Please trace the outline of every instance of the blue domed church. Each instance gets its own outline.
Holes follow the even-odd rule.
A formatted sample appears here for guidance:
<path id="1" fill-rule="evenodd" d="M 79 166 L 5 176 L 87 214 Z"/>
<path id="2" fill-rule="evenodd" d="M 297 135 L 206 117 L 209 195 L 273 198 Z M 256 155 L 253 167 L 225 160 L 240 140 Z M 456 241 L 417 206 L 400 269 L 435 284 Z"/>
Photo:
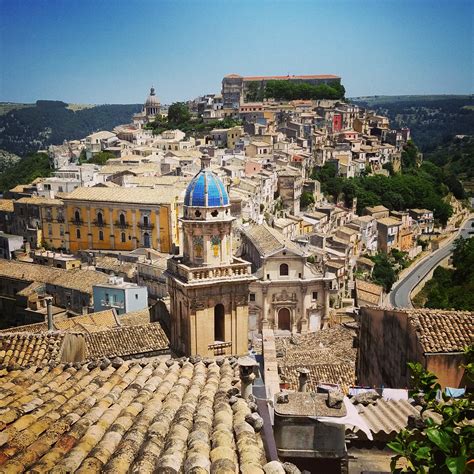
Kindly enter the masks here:
<path id="1" fill-rule="evenodd" d="M 178 354 L 208 356 L 233 354 L 237 355 L 246 353 L 248 348 L 248 304 L 249 284 L 254 280 L 249 263 L 232 255 L 232 227 L 234 219 L 231 214 L 229 196 L 224 184 L 210 169 L 210 156 L 203 156 L 201 160 L 201 170 L 192 180 L 186 190 L 183 209 L 183 215 L 180 220 L 182 225 L 182 254 L 168 260 L 167 277 L 171 308 L 171 345 Z"/>

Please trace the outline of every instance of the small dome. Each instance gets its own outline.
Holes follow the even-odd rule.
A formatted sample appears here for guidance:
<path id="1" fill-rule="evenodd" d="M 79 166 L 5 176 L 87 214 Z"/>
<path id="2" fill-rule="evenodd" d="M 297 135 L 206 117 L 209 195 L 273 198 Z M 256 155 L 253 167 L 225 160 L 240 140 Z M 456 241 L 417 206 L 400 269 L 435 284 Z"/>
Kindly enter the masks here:
<path id="1" fill-rule="evenodd" d="M 212 207 L 220 207 L 229 205 L 229 197 L 224 185 L 220 179 L 209 169 L 203 168 L 192 180 L 188 186 L 186 191 L 184 203 L 185 206 Z"/>
<path id="2" fill-rule="evenodd" d="M 158 97 L 155 95 L 155 91 L 154 87 L 151 87 L 149 97 L 148 95 L 147 99 L 145 103 L 145 106 L 159 106 L 160 104 Z"/>

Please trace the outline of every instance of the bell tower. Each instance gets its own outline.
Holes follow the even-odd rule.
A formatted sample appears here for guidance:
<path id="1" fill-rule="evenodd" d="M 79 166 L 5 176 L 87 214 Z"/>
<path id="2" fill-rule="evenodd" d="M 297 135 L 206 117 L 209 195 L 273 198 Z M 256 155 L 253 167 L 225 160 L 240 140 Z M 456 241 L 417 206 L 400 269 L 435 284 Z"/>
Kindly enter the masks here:
<path id="1" fill-rule="evenodd" d="M 183 230 L 182 255 L 169 259 L 166 273 L 171 302 L 171 344 L 176 352 L 188 355 L 212 356 L 217 355 L 246 354 L 248 346 L 248 286 L 253 279 L 250 263 L 232 256 L 232 224 L 234 220 L 230 212 L 230 202 L 228 194 L 223 183 L 210 169 L 210 157 L 205 155 L 201 160 L 201 170 L 192 180 L 186 191 L 181 221 Z"/>

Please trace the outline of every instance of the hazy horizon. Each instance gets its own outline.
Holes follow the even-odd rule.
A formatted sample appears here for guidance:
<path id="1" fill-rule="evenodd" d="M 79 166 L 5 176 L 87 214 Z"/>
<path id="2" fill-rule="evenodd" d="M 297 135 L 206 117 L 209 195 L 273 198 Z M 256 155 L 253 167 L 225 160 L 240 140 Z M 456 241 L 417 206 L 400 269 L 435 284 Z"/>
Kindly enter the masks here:
<path id="1" fill-rule="evenodd" d="M 473 5 L 470 1 L 390 0 L 343 1 L 269 0 L 188 1 L 112 0 L 75 2 L 62 0 L 0 0 L 0 65 L 0 101 L 30 103 L 43 99 L 82 104 L 128 104 L 143 103 L 151 85 L 155 86 L 159 99 L 165 104 L 190 99 L 203 94 L 220 92 L 222 76 L 231 73 L 246 75 L 333 74 L 340 75 L 349 97 L 384 95 L 468 95 L 473 93 Z"/>

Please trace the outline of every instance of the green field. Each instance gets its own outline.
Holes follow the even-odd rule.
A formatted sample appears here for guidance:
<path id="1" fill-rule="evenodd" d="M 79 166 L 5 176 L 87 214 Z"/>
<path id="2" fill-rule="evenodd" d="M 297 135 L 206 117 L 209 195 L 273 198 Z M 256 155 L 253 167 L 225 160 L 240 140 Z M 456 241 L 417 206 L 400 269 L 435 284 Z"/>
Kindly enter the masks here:
<path id="1" fill-rule="evenodd" d="M 35 104 L 14 103 L 6 102 L 0 102 L 0 116 L 4 115 L 13 110 L 26 108 L 35 106 Z"/>

